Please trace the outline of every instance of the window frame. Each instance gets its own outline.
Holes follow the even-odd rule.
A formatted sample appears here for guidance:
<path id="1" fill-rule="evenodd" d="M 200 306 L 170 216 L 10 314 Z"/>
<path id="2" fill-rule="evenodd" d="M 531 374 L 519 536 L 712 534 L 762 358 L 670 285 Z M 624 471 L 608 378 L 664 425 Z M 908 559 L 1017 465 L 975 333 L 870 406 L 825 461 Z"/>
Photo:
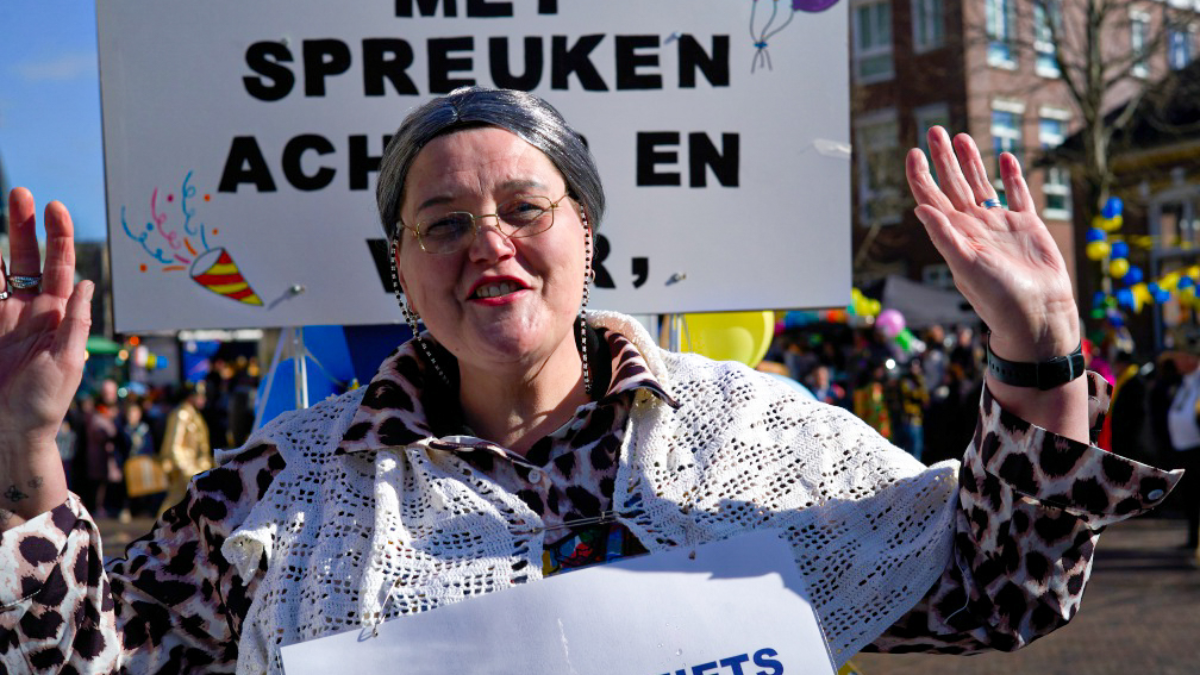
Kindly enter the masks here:
<path id="1" fill-rule="evenodd" d="M 946 17 L 945 0 L 912 0 L 912 11 L 911 18 L 913 37 L 914 52 L 920 54 L 935 50 L 945 46 L 945 31 Z"/>
<path id="2" fill-rule="evenodd" d="M 985 0 L 985 28 L 988 39 L 986 59 L 989 66 L 1014 71 L 1018 66 L 1016 44 L 1016 38 L 1018 23 L 1016 0 Z"/>
<path id="3" fill-rule="evenodd" d="M 995 173 L 992 181 L 997 193 L 1003 204 L 1007 206 L 1007 199 L 1003 182 L 1000 176 L 999 161 L 1000 154 L 1005 151 L 1012 153 L 1020 160 L 1024 152 L 1023 134 L 1024 128 L 1025 105 L 1023 102 L 1000 99 L 992 101 L 991 109 L 992 113 L 989 125 L 989 135 L 995 163 Z M 1014 115 L 1015 127 L 1010 133 L 997 134 L 998 128 L 1008 131 L 1008 127 L 997 127 L 997 113 Z M 998 138 L 1012 141 L 1012 147 L 1003 147 L 997 140 Z"/>
<path id="4" fill-rule="evenodd" d="M 892 80 L 895 76 L 894 39 L 892 22 L 893 17 L 891 0 L 859 0 L 851 4 L 852 47 L 853 57 L 853 77 L 855 82 L 863 85 Z M 874 44 L 866 47 L 862 43 L 865 32 L 862 23 L 860 10 L 877 7 L 886 7 L 886 20 L 874 28 L 887 27 L 886 44 Z M 886 72 L 863 75 L 863 64 L 872 59 L 879 59 L 886 56 L 887 65 Z M 877 21 L 879 17 L 875 16 L 868 20 Z"/>
<path id="5" fill-rule="evenodd" d="M 1042 210 L 1042 216 L 1047 219 L 1071 221 L 1073 217 L 1073 211 L 1070 172 L 1064 167 L 1053 166 L 1045 168 L 1042 187 L 1044 206 Z M 1044 150 L 1050 149 L 1062 144 L 1068 136 L 1068 127 L 1070 120 L 1070 112 L 1060 109 L 1044 107 L 1038 111 L 1038 144 Z M 1048 199 L 1052 195 L 1061 198 L 1065 208 L 1050 208 Z M 1043 122 L 1052 122 L 1061 125 L 1057 133 L 1047 133 Z"/>
<path id="6" fill-rule="evenodd" d="M 854 123 L 854 143 L 858 149 L 855 168 L 858 176 L 858 213 L 860 224 L 867 228 L 876 222 L 885 226 L 899 224 L 902 220 L 902 209 L 898 209 L 881 214 L 872 214 L 872 205 L 886 199 L 899 199 L 903 192 L 899 186 L 873 186 L 873 178 L 876 172 L 872 172 L 871 154 L 865 151 L 868 146 L 866 135 L 871 129 L 887 126 L 891 127 L 890 143 L 881 147 L 899 150 L 901 146 L 900 137 L 899 115 L 895 108 L 885 108 L 858 116 Z"/>
<path id="7" fill-rule="evenodd" d="M 1150 21 L 1150 15 L 1141 9 L 1131 8 L 1129 12 L 1130 40 L 1130 53 L 1133 60 L 1130 70 L 1131 75 L 1138 78 L 1145 79 L 1150 78 L 1150 67 L 1149 62 L 1150 54 L 1147 48 L 1147 41 L 1149 37 Z"/>

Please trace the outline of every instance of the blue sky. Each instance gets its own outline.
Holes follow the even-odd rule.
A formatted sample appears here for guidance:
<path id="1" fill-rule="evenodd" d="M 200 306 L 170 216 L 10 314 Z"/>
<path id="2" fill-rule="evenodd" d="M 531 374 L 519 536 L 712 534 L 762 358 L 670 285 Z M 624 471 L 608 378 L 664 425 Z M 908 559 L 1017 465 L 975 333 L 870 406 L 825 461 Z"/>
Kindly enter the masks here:
<path id="1" fill-rule="evenodd" d="M 99 84 L 96 53 L 95 4 L 90 0 L 0 0 L 0 25 L 5 29 L 0 44 L 0 155 L 10 187 L 21 185 L 31 188 L 40 207 L 50 200 L 60 200 L 71 210 L 79 239 L 100 240 L 106 237 L 103 158 Z"/>

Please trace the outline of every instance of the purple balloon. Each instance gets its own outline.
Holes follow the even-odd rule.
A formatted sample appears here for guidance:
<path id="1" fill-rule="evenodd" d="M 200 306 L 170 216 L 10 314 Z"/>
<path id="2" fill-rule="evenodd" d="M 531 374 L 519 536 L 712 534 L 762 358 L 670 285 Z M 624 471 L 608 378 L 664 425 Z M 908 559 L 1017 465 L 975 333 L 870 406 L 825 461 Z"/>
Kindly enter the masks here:
<path id="1" fill-rule="evenodd" d="M 885 309 L 876 317 L 875 326 L 887 339 L 894 339 L 900 332 L 904 330 L 906 324 L 903 316 L 898 310 L 892 309 Z"/>
<path id="2" fill-rule="evenodd" d="M 803 11 L 813 13 L 824 11 L 836 4 L 839 0 L 793 0 L 792 5 L 793 10 Z"/>

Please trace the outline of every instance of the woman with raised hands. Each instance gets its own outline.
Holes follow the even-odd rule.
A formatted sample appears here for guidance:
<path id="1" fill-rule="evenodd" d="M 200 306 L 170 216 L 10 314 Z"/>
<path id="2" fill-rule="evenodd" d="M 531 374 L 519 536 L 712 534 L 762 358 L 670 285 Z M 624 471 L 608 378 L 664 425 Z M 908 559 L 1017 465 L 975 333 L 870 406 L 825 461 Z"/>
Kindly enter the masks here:
<path id="1" fill-rule="evenodd" d="M 1006 153 L 999 164 L 1010 208 L 1001 208 L 971 139 L 932 129 L 929 144 L 942 188 L 933 181 L 923 152 L 910 151 L 906 168 L 919 215 L 970 302 L 992 330 L 991 361 L 977 432 L 963 459 L 926 468 L 842 409 L 814 402 L 744 366 L 660 350 L 637 321 L 618 313 L 587 310 L 594 236 L 606 206 L 597 169 L 583 141 L 548 103 L 526 93 L 466 87 L 419 107 L 405 119 L 381 161 L 376 198 L 391 254 L 400 307 L 418 335 L 386 359 L 369 386 L 276 419 L 192 481 L 185 499 L 165 512 L 152 531 L 103 568 L 95 525 L 63 482 L 52 439 L 80 376 L 91 286 L 70 290 L 70 225 L 61 205 L 47 209 L 50 248 L 41 295 L 29 285 L 0 302 L 0 455 L 8 516 L 0 544 L 0 663 L 10 672 L 280 672 L 279 647 L 441 606 L 592 564 L 721 540 L 765 526 L 785 531 L 837 662 L 860 650 L 961 652 L 1020 647 L 1065 623 L 1076 611 L 1100 528 L 1158 504 L 1178 477 L 1089 447 L 1089 432 L 1108 405 L 1107 387 L 1077 368 L 1078 316 L 1064 262 L 1032 204 L 1016 160 Z M 29 193 L 16 191 L 13 272 L 0 288 L 26 284 L 38 271 Z M 596 616 L 598 624 L 619 625 L 619 617 Z"/>

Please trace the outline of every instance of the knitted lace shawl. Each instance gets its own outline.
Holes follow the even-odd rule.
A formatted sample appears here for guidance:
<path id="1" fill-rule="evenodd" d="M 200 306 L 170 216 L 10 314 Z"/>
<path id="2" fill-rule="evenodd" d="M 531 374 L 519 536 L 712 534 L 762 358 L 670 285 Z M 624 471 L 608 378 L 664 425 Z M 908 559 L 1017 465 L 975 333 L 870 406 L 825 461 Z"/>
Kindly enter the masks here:
<path id="1" fill-rule="evenodd" d="M 957 498 L 957 461 L 926 468 L 843 409 L 802 399 L 789 388 L 742 365 L 660 350 L 639 322 L 618 313 L 590 312 L 589 322 L 625 334 L 641 350 L 655 376 L 681 405 L 676 410 L 647 392 L 639 392 L 630 414 L 613 501 L 619 518 L 650 552 L 726 539 L 757 528 L 777 528 L 786 534 L 839 667 L 916 604 L 941 575 L 951 558 Z M 262 575 L 239 639 L 238 673 L 281 673 L 278 647 L 434 608 L 541 578 L 542 539 L 538 518 L 518 496 L 508 493 L 453 454 L 429 448 L 428 439 L 404 446 L 338 456 L 333 455 L 361 400 L 362 388 L 276 421 L 249 442 L 273 442 L 287 463 L 245 522 L 226 541 L 221 551 L 244 578 Z"/>

